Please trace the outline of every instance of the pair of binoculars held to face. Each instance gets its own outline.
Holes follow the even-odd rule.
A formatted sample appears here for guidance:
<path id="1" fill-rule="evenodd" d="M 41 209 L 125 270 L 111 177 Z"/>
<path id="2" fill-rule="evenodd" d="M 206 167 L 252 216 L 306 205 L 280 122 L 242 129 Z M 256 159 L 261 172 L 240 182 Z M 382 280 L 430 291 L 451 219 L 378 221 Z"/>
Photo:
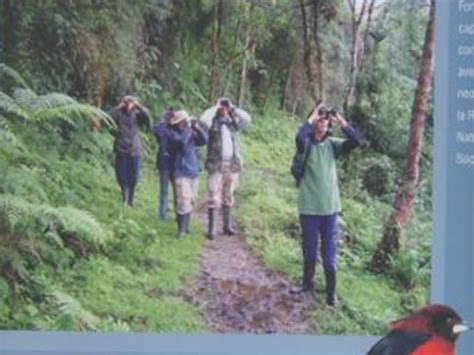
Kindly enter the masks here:
<path id="1" fill-rule="evenodd" d="M 337 112 L 337 110 L 333 108 L 329 108 L 323 107 L 318 109 L 318 116 L 319 116 L 327 120 L 332 116 L 336 116 Z"/>

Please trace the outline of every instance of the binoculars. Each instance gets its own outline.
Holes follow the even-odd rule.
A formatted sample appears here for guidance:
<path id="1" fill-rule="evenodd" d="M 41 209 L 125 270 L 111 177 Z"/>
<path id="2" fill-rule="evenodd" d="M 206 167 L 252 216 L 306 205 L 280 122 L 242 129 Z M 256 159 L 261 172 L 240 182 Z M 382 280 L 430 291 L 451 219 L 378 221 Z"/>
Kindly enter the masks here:
<path id="1" fill-rule="evenodd" d="M 325 107 L 318 109 L 318 115 L 323 117 L 325 119 L 329 119 L 330 116 L 335 116 L 337 113 L 336 109 L 332 108 L 333 109 L 323 108 Z"/>

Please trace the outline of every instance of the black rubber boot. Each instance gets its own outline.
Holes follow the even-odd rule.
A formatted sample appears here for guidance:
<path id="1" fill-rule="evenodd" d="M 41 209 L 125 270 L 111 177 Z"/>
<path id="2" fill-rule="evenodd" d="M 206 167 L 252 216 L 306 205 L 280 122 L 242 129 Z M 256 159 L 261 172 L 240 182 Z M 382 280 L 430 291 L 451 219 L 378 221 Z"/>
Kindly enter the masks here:
<path id="1" fill-rule="evenodd" d="M 131 187 L 130 188 L 128 198 L 127 204 L 130 206 L 134 206 L 134 193 L 135 187 L 133 186 Z"/>
<path id="2" fill-rule="evenodd" d="M 179 239 L 184 236 L 184 235 L 186 231 L 186 214 L 177 214 L 177 231 L 176 238 Z"/>
<path id="3" fill-rule="evenodd" d="M 309 292 L 313 293 L 314 291 L 314 282 L 315 266 L 315 262 L 306 262 L 305 260 L 303 267 L 303 282 L 301 286 L 295 287 L 291 289 L 290 288 L 290 292 L 296 294 L 305 292 Z"/>
<path id="4" fill-rule="evenodd" d="M 326 304 L 329 306 L 334 306 L 335 304 L 335 299 L 336 279 L 336 271 L 334 270 L 325 270 L 326 288 Z"/>
<path id="5" fill-rule="evenodd" d="M 190 225 L 191 213 L 188 213 L 184 215 L 185 219 L 185 233 L 188 234 L 190 233 Z"/>
<path id="6" fill-rule="evenodd" d="M 216 235 L 216 219 L 217 209 L 213 208 L 209 208 L 208 211 L 208 230 L 206 235 L 208 239 L 212 240 L 215 239 Z"/>
<path id="7" fill-rule="evenodd" d="M 225 235 L 230 236 L 235 235 L 236 233 L 232 226 L 232 220 L 231 207 L 223 207 L 223 231 Z"/>

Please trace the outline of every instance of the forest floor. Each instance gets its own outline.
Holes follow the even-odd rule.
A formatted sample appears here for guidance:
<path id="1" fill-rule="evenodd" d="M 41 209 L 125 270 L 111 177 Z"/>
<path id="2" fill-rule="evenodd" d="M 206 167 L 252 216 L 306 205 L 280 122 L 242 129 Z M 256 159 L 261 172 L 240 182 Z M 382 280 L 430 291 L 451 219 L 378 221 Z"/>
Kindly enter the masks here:
<path id="1" fill-rule="evenodd" d="M 281 275 L 265 268 L 260 260 L 250 252 L 243 235 L 225 236 L 222 232 L 222 221 L 219 215 L 217 226 L 217 236 L 215 240 L 206 240 L 200 258 L 200 270 L 198 275 L 185 289 L 186 299 L 201 309 L 204 321 L 209 328 L 217 332 L 226 332 L 237 333 L 242 332 L 262 334 L 276 333 L 281 334 L 308 334 L 314 332 L 314 325 L 311 319 L 311 312 L 315 307 L 313 298 L 307 294 L 294 295 L 289 292 L 292 283 Z M 207 209 L 205 203 L 200 203 L 197 209 L 198 217 L 204 232 L 207 230 Z"/>

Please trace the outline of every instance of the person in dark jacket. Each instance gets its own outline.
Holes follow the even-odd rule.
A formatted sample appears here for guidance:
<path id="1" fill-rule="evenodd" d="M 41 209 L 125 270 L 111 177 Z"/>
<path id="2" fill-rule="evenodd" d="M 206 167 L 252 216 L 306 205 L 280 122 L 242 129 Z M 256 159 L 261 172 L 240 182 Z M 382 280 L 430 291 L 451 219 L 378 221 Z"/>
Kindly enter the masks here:
<path id="1" fill-rule="evenodd" d="M 178 229 L 177 238 L 182 237 L 185 233 L 189 231 L 189 224 L 191 215 L 197 195 L 199 168 L 199 163 L 196 150 L 196 146 L 204 146 L 207 142 L 207 133 L 197 124 L 196 120 L 190 121 L 190 116 L 185 110 L 175 112 L 173 117 L 170 121 L 172 128 L 168 130 L 167 137 L 170 151 L 172 159 L 171 172 L 176 199 L 176 216 Z"/>
<path id="2" fill-rule="evenodd" d="M 132 96 L 124 96 L 121 100 L 117 107 L 114 108 L 110 114 L 117 126 L 117 130 L 112 132 L 115 136 L 114 144 L 116 177 L 121 189 L 122 195 L 122 199 L 125 205 L 133 206 L 135 187 L 138 181 L 140 164 L 141 145 L 139 135 L 139 127 L 145 128 L 150 130 L 150 116 L 148 110 L 140 104 L 136 98 Z"/>
<path id="3" fill-rule="evenodd" d="M 170 182 L 171 166 L 172 161 L 170 155 L 167 136 L 167 132 L 171 128 L 170 121 L 174 116 L 174 112 L 172 108 L 169 108 L 163 112 L 159 120 L 157 120 L 153 128 L 153 132 L 159 146 L 156 159 L 156 167 L 159 173 L 159 193 L 158 214 L 160 219 L 164 220 L 167 218 L 168 196 L 168 187 Z"/>
<path id="4" fill-rule="evenodd" d="M 208 173 L 207 195 L 208 213 L 208 226 L 207 237 L 212 240 L 216 237 L 216 218 L 217 212 L 222 206 L 223 218 L 223 230 L 224 234 L 230 236 L 235 234 L 232 224 L 232 216 L 231 212 L 234 204 L 234 192 L 238 185 L 238 179 L 239 173 L 242 169 L 242 160 L 240 154 L 238 140 L 238 132 L 242 130 L 249 124 L 251 119 L 249 114 L 243 110 L 234 106 L 228 98 L 220 98 L 215 106 L 208 109 L 202 115 L 200 120 L 209 128 L 208 133 L 209 137 L 208 141 L 205 167 Z"/>
<path id="5" fill-rule="evenodd" d="M 303 269 L 303 286 L 290 290 L 295 293 L 309 291 L 314 292 L 314 279 L 318 241 L 319 235 L 321 238 L 321 251 L 326 283 L 326 305 L 334 306 L 335 300 L 336 274 L 337 240 L 338 235 L 337 224 L 338 215 L 341 211 L 341 205 L 336 166 L 336 160 L 343 154 L 347 154 L 354 148 L 360 145 L 361 141 L 358 134 L 338 112 L 329 109 L 324 103 L 319 103 L 308 117 L 308 122 L 301 126 L 296 136 L 296 146 L 298 151 L 306 156 L 304 174 L 299 185 L 298 206 L 299 216 L 302 233 Z M 333 124 L 339 126 L 345 138 L 335 138 L 329 136 L 330 129 Z"/>

